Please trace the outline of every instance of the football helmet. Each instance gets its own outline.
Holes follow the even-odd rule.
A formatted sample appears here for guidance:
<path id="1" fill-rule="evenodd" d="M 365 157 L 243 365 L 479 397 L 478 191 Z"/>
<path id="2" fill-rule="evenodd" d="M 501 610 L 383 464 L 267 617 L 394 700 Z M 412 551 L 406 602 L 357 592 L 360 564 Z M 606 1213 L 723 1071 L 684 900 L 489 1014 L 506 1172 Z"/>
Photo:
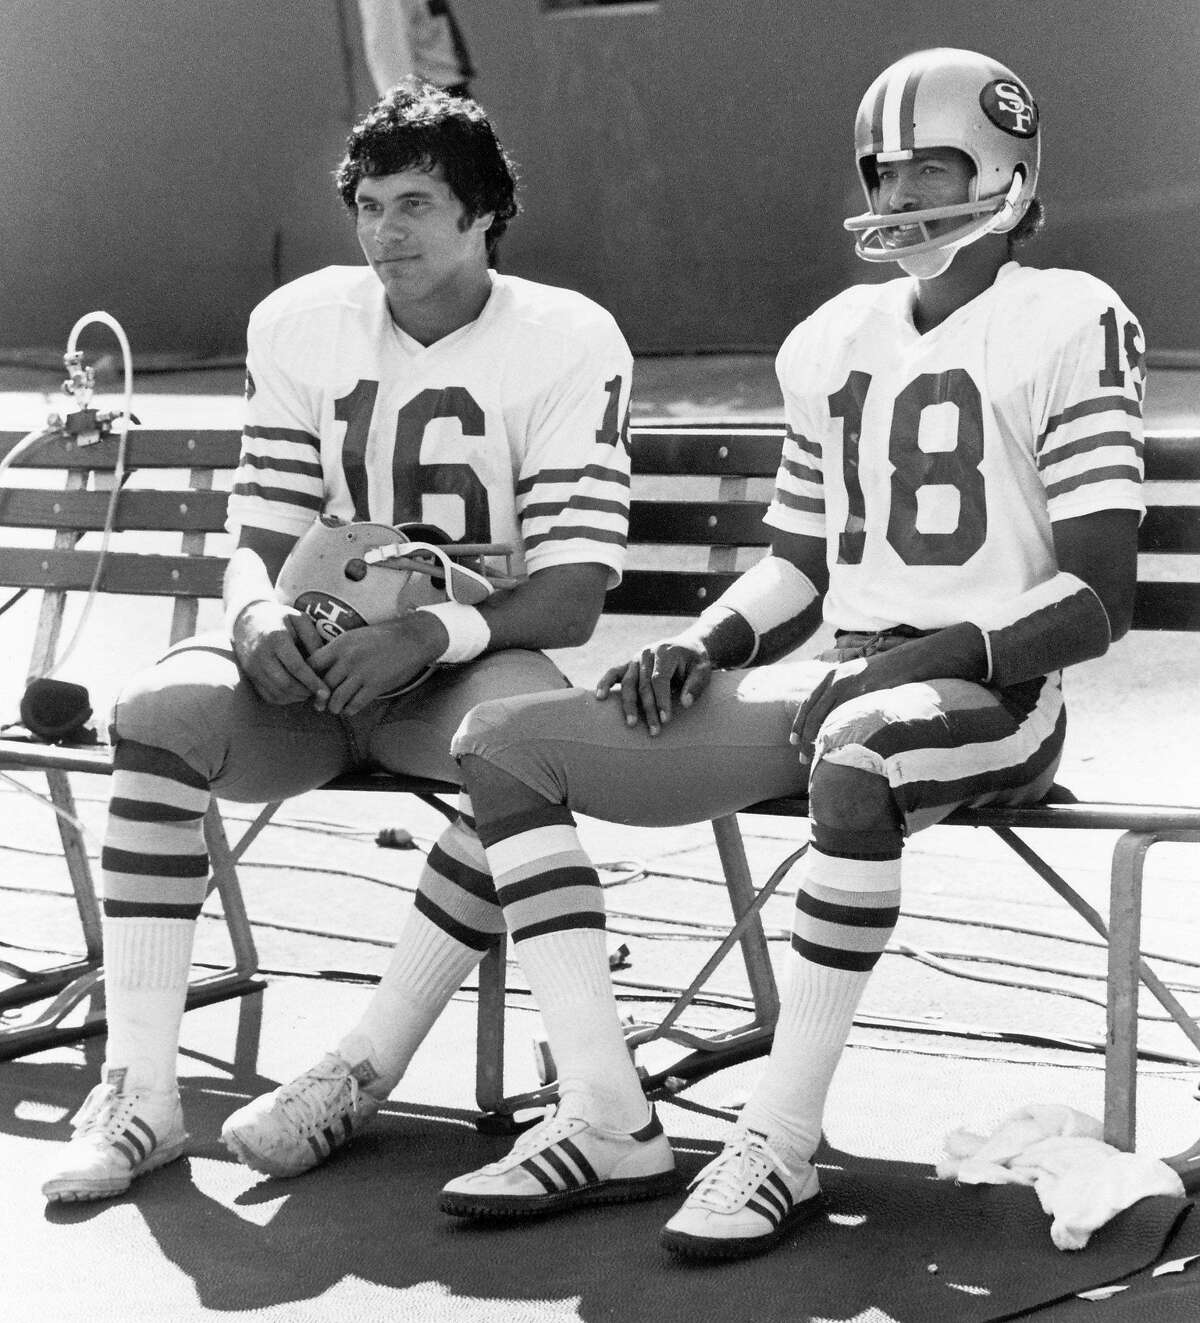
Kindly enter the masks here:
<path id="1" fill-rule="evenodd" d="M 1040 161 L 1040 128 L 1038 107 L 1024 84 L 1004 65 L 966 49 L 938 48 L 914 53 L 891 65 L 873 82 L 859 105 L 855 127 L 855 155 L 868 212 L 844 221 L 846 229 L 856 234 L 855 252 L 867 262 L 898 262 L 907 273 L 926 280 L 944 272 L 959 249 L 988 233 L 1006 233 L 1018 223 L 1034 198 Z M 964 153 L 975 167 L 968 202 L 923 210 L 886 214 L 877 213 L 876 163 L 910 159 L 914 149 L 951 148 Z M 921 236 L 910 243 L 897 243 L 895 231 L 913 226 Z M 931 236 L 930 223 L 951 220 L 963 223 Z"/>
<path id="2" fill-rule="evenodd" d="M 367 522 L 349 522 L 324 514 L 300 537 L 282 566 L 275 586 L 278 598 L 311 616 L 325 641 L 335 638 L 349 630 L 394 619 L 418 607 L 452 601 L 474 606 L 486 599 L 496 588 L 514 586 L 517 580 L 486 569 L 483 556 L 511 556 L 513 549 L 501 544 L 455 544 L 435 525 L 408 523 L 393 526 Z M 433 665 L 408 684 L 383 696 L 390 697 L 413 690 L 434 672 Z"/>

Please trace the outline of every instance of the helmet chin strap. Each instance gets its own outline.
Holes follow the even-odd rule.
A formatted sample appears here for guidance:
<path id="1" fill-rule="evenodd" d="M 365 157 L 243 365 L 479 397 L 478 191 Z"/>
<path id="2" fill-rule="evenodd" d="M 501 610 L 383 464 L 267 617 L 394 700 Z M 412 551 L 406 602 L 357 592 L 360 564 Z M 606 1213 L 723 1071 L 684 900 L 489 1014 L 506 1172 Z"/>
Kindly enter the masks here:
<path id="1" fill-rule="evenodd" d="M 897 258 L 898 265 L 909 275 L 920 280 L 932 279 L 944 274 L 951 264 L 958 251 L 957 246 L 933 251 L 918 255 Z"/>
<path id="2" fill-rule="evenodd" d="M 983 225 L 970 231 L 948 245 L 920 253 L 905 255 L 897 254 L 895 260 L 908 275 L 921 280 L 932 279 L 946 273 L 959 249 L 989 234 L 1007 233 L 1017 222 L 1016 205 L 1023 183 L 1020 173 L 1014 172 L 1013 179 L 1000 207 Z"/>

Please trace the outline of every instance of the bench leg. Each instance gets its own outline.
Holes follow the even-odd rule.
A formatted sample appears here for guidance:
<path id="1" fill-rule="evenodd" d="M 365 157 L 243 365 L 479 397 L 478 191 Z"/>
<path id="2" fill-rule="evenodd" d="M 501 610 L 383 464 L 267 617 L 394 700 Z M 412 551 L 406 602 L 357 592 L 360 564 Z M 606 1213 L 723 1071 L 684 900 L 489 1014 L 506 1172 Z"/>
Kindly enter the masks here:
<path id="1" fill-rule="evenodd" d="M 1132 1152 L 1136 1145 L 1136 1090 L 1141 909 L 1145 855 L 1155 838 L 1126 832 L 1117 843 L 1112 862 L 1108 932 L 1108 976 L 1105 1072 L 1104 1140 L 1123 1151 Z"/>

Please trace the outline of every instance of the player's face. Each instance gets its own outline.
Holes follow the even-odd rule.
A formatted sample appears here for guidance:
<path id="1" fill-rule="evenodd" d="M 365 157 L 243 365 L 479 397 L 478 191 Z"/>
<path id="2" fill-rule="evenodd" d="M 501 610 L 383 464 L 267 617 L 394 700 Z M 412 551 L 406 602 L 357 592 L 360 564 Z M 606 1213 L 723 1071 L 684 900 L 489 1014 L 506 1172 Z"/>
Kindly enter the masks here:
<path id="1" fill-rule="evenodd" d="M 463 205 L 446 182 L 441 166 L 428 170 L 414 168 L 382 176 L 363 176 L 356 188 L 356 227 L 358 240 L 368 262 L 384 286 L 394 313 L 407 306 L 444 300 L 454 304 L 465 287 L 477 285 L 487 268 L 485 233 L 493 218 L 490 213 L 468 222 Z"/>
<path id="2" fill-rule="evenodd" d="M 910 160 L 876 162 L 876 208 L 879 213 L 890 214 L 924 210 L 968 201 L 974 172 L 970 159 L 961 152 L 948 148 L 915 149 Z M 922 237 L 917 226 L 886 232 L 884 241 L 893 246 L 902 246 L 919 241 Z M 962 220 L 951 219 L 929 222 L 928 230 L 931 237 L 962 225 Z"/>

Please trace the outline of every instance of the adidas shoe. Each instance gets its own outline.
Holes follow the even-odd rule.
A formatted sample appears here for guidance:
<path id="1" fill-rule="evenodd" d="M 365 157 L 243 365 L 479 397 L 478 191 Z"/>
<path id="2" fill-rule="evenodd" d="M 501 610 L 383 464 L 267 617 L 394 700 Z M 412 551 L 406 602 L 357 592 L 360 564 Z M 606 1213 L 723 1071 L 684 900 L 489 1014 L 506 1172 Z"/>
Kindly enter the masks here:
<path id="1" fill-rule="evenodd" d="M 508 1156 L 448 1183 L 441 1192 L 440 1209 L 456 1217 L 509 1217 L 554 1212 L 585 1204 L 626 1202 L 654 1197 L 679 1189 L 673 1153 L 655 1113 L 645 1127 L 631 1134 L 607 1130 L 576 1117 L 554 1114 L 520 1136 Z"/>
<path id="2" fill-rule="evenodd" d="M 379 1108 L 380 1101 L 362 1092 L 356 1068 L 336 1053 L 329 1053 L 305 1073 L 270 1093 L 257 1098 L 227 1117 L 220 1135 L 227 1149 L 242 1163 L 263 1174 L 280 1177 L 295 1176 L 318 1165 L 346 1143 Z"/>
<path id="3" fill-rule="evenodd" d="M 660 1234 L 663 1245 L 672 1252 L 691 1258 L 734 1258 L 759 1253 L 773 1246 L 789 1227 L 815 1214 L 820 1201 L 819 1183 L 814 1168 L 806 1162 L 793 1173 L 775 1155 L 758 1132 L 742 1131 L 694 1179 L 688 1199 Z"/>
<path id="4" fill-rule="evenodd" d="M 182 1112 L 177 1089 L 158 1092 L 132 1089 L 123 1093 L 124 1072 L 112 1071 L 91 1091 L 72 1121 L 75 1132 L 41 1187 L 44 1197 L 53 1203 L 110 1198 L 124 1193 L 135 1178 L 182 1156 L 188 1137 L 183 1125 Z"/>

